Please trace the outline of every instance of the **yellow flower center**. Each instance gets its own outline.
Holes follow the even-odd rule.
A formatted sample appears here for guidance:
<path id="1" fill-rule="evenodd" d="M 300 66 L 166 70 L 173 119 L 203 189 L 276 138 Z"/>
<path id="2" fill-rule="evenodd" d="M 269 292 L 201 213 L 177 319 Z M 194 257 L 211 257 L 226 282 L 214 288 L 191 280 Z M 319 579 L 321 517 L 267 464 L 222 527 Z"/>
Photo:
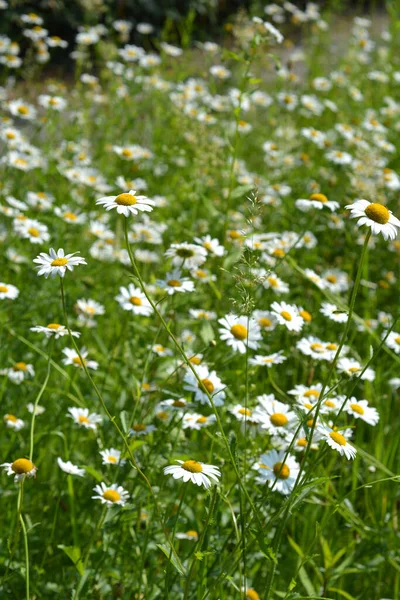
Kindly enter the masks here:
<path id="1" fill-rule="evenodd" d="M 121 153 L 122 155 L 123 156 L 128 158 L 132 157 L 133 154 L 131 150 L 127 148 L 124 148 Z"/>
<path id="2" fill-rule="evenodd" d="M 327 407 L 331 408 L 335 408 L 336 405 L 335 404 L 333 401 L 328 400 L 324 403 Z"/>
<path id="3" fill-rule="evenodd" d="M 333 431 L 334 432 L 330 432 L 329 435 L 333 441 L 342 446 L 346 446 L 347 443 L 345 437 L 341 434 L 337 432 Z"/>
<path id="4" fill-rule="evenodd" d="M 162 420 L 167 420 L 169 416 L 167 412 L 163 411 L 159 411 L 161 412 L 156 413 L 156 417 Z"/>
<path id="5" fill-rule="evenodd" d="M 0 293 L 7 293 L 8 291 L 8 287 L 4 285 L 0 285 Z"/>
<path id="6" fill-rule="evenodd" d="M 133 426 L 132 429 L 137 432 L 141 432 L 146 430 L 146 425 L 142 424 L 137 424 Z"/>
<path id="7" fill-rule="evenodd" d="M 59 267 L 64 266 L 68 263 L 68 259 L 64 258 L 56 258 L 51 262 L 51 266 L 55 267 Z"/>
<path id="8" fill-rule="evenodd" d="M 257 592 L 253 589 L 248 589 L 246 592 L 246 599 L 249 600 L 259 600 L 260 597 L 259 596 Z"/>
<path id="9" fill-rule="evenodd" d="M 312 343 L 310 347 L 313 351 L 318 352 L 324 352 L 324 348 L 322 344 L 318 343 Z"/>
<path id="10" fill-rule="evenodd" d="M 122 193 L 115 198 L 115 203 L 119 205 L 127 206 L 131 206 L 137 204 L 137 200 L 135 196 L 128 193 Z"/>
<path id="11" fill-rule="evenodd" d="M 167 285 L 171 287 L 179 287 L 181 286 L 181 282 L 179 280 L 171 279 L 173 280 L 168 280 Z"/>
<path id="12" fill-rule="evenodd" d="M 203 424 L 207 422 L 207 418 L 208 417 L 203 416 L 199 417 L 196 421 L 198 423 Z"/>
<path id="13" fill-rule="evenodd" d="M 282 258 L 286 255 L 285 254 L 284 250 L 280 248 L 276 248 L 272 253 L 275 257 Z"/>
<path id="14" fill-rule="evenodd" d="M 351 409 L 355 412 L 360 415 L 363 415 L 365 411 L 364 410 L 359 404 L 355 403 L 354 403 L 350 405 Z"/>
<path id="15" fill-rule="evenodd" d="M 307 446 L 307 442 L 306 438 L 301 438 L 297 440 L 297 446 L 302 447 L 303 447 Z"/>
<path id="16" fill-rule="evenodd" d="M 172 406 L 177 407 L 184 407 L 186 404 L 186 402 L 182 400 L 175 400 L 172 404 Z"/>
<path id="17" fill-rule="evenodd" d="M 277 462 L 273 467 L 273 471 L 276 476 L 280 479 L 287 479 L 290 475 L 290 470 L 287 464 L 283 464 L 282 462 Z"/>
<path id="18" fill-rule="evenodd" d="M 337 283 L 337 277 L 335 275 L 331 274 L 327 276 L 326 279 L 328 281 L 331 283 Z"/>
<path id="19" fill-rule="evenodd" d="M 117 464 L 118 461 L 116 457 L 111 455 L 107 458 L 108 462 L 115 464 Z"/>
<path id="20" fill-rule="evenodd" d="M 198 534 L 197 532 L 193 530 L 190 530 L 186 532 L 186 535 L 192 537 L 198 538 Z"/>
<path id="21" fill-rule="evenodd" d="M 29 227 L 27 231 L 33 237 L 39 237 L 40 233 L 38 229 L 33 227 Z"/>
<path id="22" fill-rule="evenodd" d="M 30 460 L 22 458 L 21 458 L 19 459 L 18 459 L 12 463 L 11 468 L 16 474 L 24 474 L 28 473 L 34 468 L 34 464 Z"/>
<path id="23" fill-rule="evenodd" d="M 115 490 L 109 489 L 111 490 L 106 490 L 103 494 L 103 498 L 106 500 L 114 503 L 119 501 L 121 498 L 120 494 Z"/>
<path id="24" fill-rule="evenodd" d="M 367 217 L 376 222 L 380 224 L 386 224 L 390 218 L 390 214 L 388 210 L 384 205 L 377 203 L 372 203 L 367 206 L 365 210 Z"/>
<path id="25" fill-rule="evenodd" d="M 240 324 L 236 324 L 231 327 L 230 331 L 235 338 L 242 341 L 246 339 L 248 334 L 248 330 L 245 326 Z"/>
<path id="26" fill-rule="evenodd" d="M 68 211 L 63 214 L 64 218 L 69 220 L 73 221 L 77 220 L 77 216 L 73 213 Z"/>
<path id="27" fill-rule="evenodd" d="M 201 358 L 196 356 L 194 356 L 189 359 L 192 364 L 197 365 L 201 364 Z"/>
<path id="28" fill-rule="evenodd" d="M 136 296 L 131 296 L 133 297 L 130 297 L 129 301 L 132 305 L 137 306 L 141 306 L 142 304 L 142 299 Z"/>
<path id="29" fill-rule="evenodd" d="M 80 415 L 78 418 L 78 422 L 81 423 L 87 423 L 85 424 L 89 423 L 89 421 L 88 417 L 84 416 L 85 415 Z"/>
<path id="30" fill-rule="evenodd" d="M 287 311 L 281 311 L 280 314 L 286 321 L 291 321 L 292 319 L 292 318 L 291 314 Z"/>
<path id="31" fill-rule="evenodd" d="M 16 135 L 12 132 L 7 132 L 6 135 L 7 139 L 15 139 Z"/>
<path id="32" fill-rule="evenodd" d="M 250 410 L 245 408 L 242 408 L 238 410 L 238 413 L 242 415 L 249 416 L 251 416 L 251 412 Z"/>
<path id="33" fill-rule="evenodd" d="M 308 311 L 304 310 L 302 310 L 299 312 L 300 316 L 305 320 L 303 321 L 310 322 L 312 320 L 312 316 L 311 315 Z"/>
<path id="34" fill-rule="evenodd" d="M 352 373 L 356 373 L 360 371 L 360 368 L 358 367 L 351 367 L 347 370 Z"/>
<path id="35" fill-rule="evenodd" d="M 16 423 L 18 419 L 14 415 L 10 414 L 6 414 L 4 418 L 6 421 L 10 421 L 14 423 Z"/>
<path id="36" fill-rule="evenodd" d="M 266 328 L 271 326 L 272 324 L 271 320 L 265 317 L 263 317 L 259 319 L 258 322 L 260 326 Z"/>
<path id="37" fill-rule="evenodd" d="M 28 114 L 29 113 L 29 109 L 26 106 L 22 105 L 18 107 L 18 113 L 24 115 Z"/>
<path id="38" fill-rule="evenodd" d="M 281 427 L 285 426 L 288 422 L 288 418 L 284 414 L 280 413 L 273 413 L 270 417 L 271 422 L 274 426 Z"/>
<path id="39" fill-rule="evenodd" d="M 201 380 L 202 385 L 205 387 L 209 394 L 212 394 L 215 388 L 213 383 L 209 379 L 205 378 Z M 200 383 L 198 387 L 201 389 Z"/>
<path id="40" fill-rule="evenodd" d="M 59 324 L 51 323 L 47 325 L 47 329 L 57 330 L 62 326 Z"/>
<path id="41" fill-rule="evenodd" d="M 326 345 L 326 349 L 331 351 L 336 350 L 338 349 L 337 345 L 333 343 L 330 343 Z"/>
<path id="42" fill-rule="evenodd" d="M 397 336 L 394 340 L 396 344 L 400 345 L 400 336 Z M 0 287 L 0 291 L 2 291 L 1 289 L 1 285 Z"/>
<path id="43" fill-rule="evenodd" d="M 319 397 L 320 393 L 318 390 L 314 389 L 309 389 L 311 390 L 308 390 L 304 393 L 304 397 Z"/>
<path id="44" fill-rule="evenodd" d="M 21 371 L 25 372 L 27 369 L 27 364 L 23 362 L 18 362 L 12 367 L 14 371 Z"/>
<path id="45" fill-rule="evenodd" d="M 268 277 L 267 280 L 270 283 L 271 287 L 278 287 L 278 282 L 276 278 L 272 277 Z"/>
<path id="46" fill-rule="evenodd" d="M 304 407 L 308 409 L 309 410 L 311 410 L 313 407 L 313 405 L 309 403 L 304 403 Z"/>
<path id="47" fill-rule="evenodd" d="M 192 473 L 199 473 L 203 471 L 203 467 L 202 466 L 199 462 L 192 460 L 186 460 L 181 466 L 183 469 Z"/>
<path id="48" fill-rule="evenodd" d="M 83 357 L 81 361 L 81 358 L 79 356 L 75 356 L 72 360 L 73 363 L 79 366 L 83 367 L 87 362 Z"/>
<path id="49" fill-rule="evenodd" d="M 321 203 L 325 203 L 328 202 L 328 199 L 324 194 L 320 193 L 314 193 L 310 195 L 309 199 L 312 201 L 316 201 Z"/>

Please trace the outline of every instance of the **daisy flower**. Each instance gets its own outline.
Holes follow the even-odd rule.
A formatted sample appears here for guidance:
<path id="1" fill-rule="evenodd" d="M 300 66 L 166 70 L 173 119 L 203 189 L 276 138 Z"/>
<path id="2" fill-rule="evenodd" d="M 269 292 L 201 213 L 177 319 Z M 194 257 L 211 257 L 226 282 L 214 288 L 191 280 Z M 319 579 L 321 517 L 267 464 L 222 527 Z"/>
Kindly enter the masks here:
<path id="1" fill-rule="evenodd" d="M 102 458 L 102 464 L 108 465 L 106 464 L 118 465 L 122 466 L 124 465 L 126 461 L 121 459 L 121 452 L 118 450 L 114 448 L 110 448 L 99 452 Z"/>
<path id="2" fill-rule="evenodd" d="M 382 233 L 385 240 L 392 240 L 396 238 L 397 234 L 397 230 L 400 226 L 400 220 L 395 217 L 384 205 L 377 203 L 370 203 L 368 200 L 360 199 L 351 204 L 346 206 L 345 208 L 350 210 L 350 218 L 358 218 L 358 226 L 366 225 L 371 228 L 372 234 L 377 234 Z"/>
<path id="3" fill-rule="evenodd" d="M 390 332 L 385 342 L 388 347 L 393 350 L 396 354 L 400 354 L 400 333 L 398 333 L 393 331 L 391 332 Z M 383 336 L 384 338 L 386 334 L 384 332 Z"/>
<path id="4" fill-rule="evenodd" d="M 134 425 L 133 425 L 130 431 L 130 435 L 133 437 L 138 436 L 143 436 L 148 434 L 151 433 L 157 429 L 154 425 L 147 425 L 142 423 L 138 423 Z"/>
<path id="5" fill-rule="evenodd" d="M 133 312 L 133 314 L 138 315 L 149 316 L 152 312 L 152 308 L 144 293 L 138 288 L 137 288 L 131 283 L 127 288 L 120 286 L 120 294 L 115 298 L 124 310 Z"/>
<path id="6" fill-rule="evenodd" d="M 323 302 L 319 312 L 331 320 L 338 323 L 346 323 L 348 316 L 346 312 L 340 311 L 336 305 L 327 302 Z"/>
<path id="7" fill-rule="evenodd" d="M 100 485 L 96 485 L 93 490 L 97 494 L 91 498 L 100 500 L 102 504 L 106 504 L 109 508 L 114 505 L 119 505 L 124 506 L 129 498 L 129 493 L 121 486 L 115 483 L 109 486 L 107 486 L 103 481 Z"/>
<path id="8" fill-rule="evenodd" d="M 271 272 L 269 274 L 262 278 L 262 284 L 265 289 L 270 289 L 274 292 L 278 294 L 287 293 L 289 292 L 289 288 L 288 283 L 283 282 L 275 273 Z"/>
<path id="9" fill-rule="evenodd" d="M 255 310 L 252 315 L 258 324 L 262 332 L 266 332 L 273 331 L 278 323 L 276 315 L 271 311 Z"/>
<path id="10" fill-rule="evenodd" d="M 236 352 L 243 354 L 246 352 L 246 347 L 256 350 L 259 346 L 259 342 L 261 339 L 261 334 L 259 325 L 252 317 L 238 316 L 234 314 L 229 314 L 217 321 L 223 326 L 219 330 L 220 337 Z"/>
<path id="11" fill-rule="evenodd" d="M 83 346 L 80 352 L 82 359 L 82 361 L 80 357 L 74 349 L 64 348 L 62 352 L 65 354 L 65 358 L 62 361 L 64 365 L 73 365 L 78 368 L 83 368 L 84 365 L 87 368 L 96 370 L 98 367 L 98 362 L 91 360 L 85 360 L 88 355 L 88 351 Z"/>
<path id="12" fill-rule="evenodd" d="M 164 289 L 168 295 L 173 295 L 176 293 L 194 292 L 194 282 L 189 279 L 189 278 L 181 276 L 181 272 L 179 269 L 175 269 L 175 270 L 167 274 L 165 280 L 157 280 L 156 285 L 162 289 Z"/>
<path id="13" fill-rule="evenodd" d="M 185 431 L 185 429 L 199 430 L 210 425 L 215 423 L 216 419 L 215 415 L 204 416 L 204 415 L 197 413 L 187 413 L 183 416 L 182 423 L 182 427 Z"/>
<path id="14" fill-rule="evenodd" d="M 249 409 L 240 404 L 236 404 L 236 405 L 228 409 L 230 413 L 234 415 L 236 419 L 242 422 L 242 421 L 246 421 L 252 418 L 252 411 Z"/>
<path id="15" fill-rule="evenodd" d="M 194 367 L 203 385 L 213 399 L 215 405 L 219 406 L 223 405 L 225 397 L 224 386 L 215 371 L 211 371 L 205 366 L 200 366 Z M 188 371 L 184 377 L 184 389 L 194 393 L 194 399 L 198 401 L 202 404 L 210 404 L 209 398 L 192 372 L 193 371 Z"/>
<path id="16" fill-rule="evenodd" d="M 290 406 L 276 400 L 272 393 L 270 396 L 265 394 L 258 397 L 257 400 L 259 404 L 254 411 L 253 416 L 260 424 L 261 428 L 267 430 L 269 434 L 273 435 L 286 436 L 288 430 L 292 429 L 292 427 L 297 421 L 297 416 L 290 408 Z"/>
<path id="17" fill-rule="evenodd" d="M 117 208 L 117 214 L 123 214 L 126 218 L 131 214 L 136 215 L 140 212 L 152 212 L 155 202 L 142 195 L 136 195 L 135 190 L 131 190 L 127 193 L 122 193 L 116 196 L 109 196 L 101 198 L 96 201 L 96 205 L 103 205 L 107 211 Z"/>
<path id="18" fill-rule="evenodd" d="M 349 414 L 353 416 L 357 419 L 361 419 L 370 425 L 374 426 L 378 423 L 379 419 L 379 413 L 375 408 L 368 406 L 368 400 L 358 400 L 354 397 L 352 397 L 347 400 L 344 410 Z"/>
<path id="19" fill-rule="evenodd" d="M 10 380 L 14 383 L 19 385 L 21 383 L 27 378 L 34 377 L 35 373 L 32 365 L 21 361 L 16 363 L 10 368 L 4 369 L 0 371 L 0 375 L 7 375 Z"/>
<path id="20" fill-rule="evenodd" d="M 46 409 L 42 406 L 37 404 L 36 406 L 32 403 L 28 403 L 27 405 L 27 409 L 29 413 L 37 415 L 40 415 L 44 413 Z"/>
<path id="21" fill-rule="evenodd" d="M 53 337 L 57 339 L 64 336 L 69 335 L 68 331 L 66 327 L 62 325 L 54 323 L 51 323 L 46 326 L 35 326 L 30 328 L 30 332 L 31 331 L 39 333 L 44 333 L 47 338 Z M 80 332 L 72 332 L 71 330 L 71 335 L 78 338 L 81 335 Z"/>
<path id="22" fill-rule="evenodd" d="M 4 463 L 0 465 L 0 466 L 5 468 L 7 475 L 14 475 L 14 481 L 18 482 L 25 478 L 23 477 L 31 478 L 36 476 L 37 468 L 30 460 L 23 458 L 18 458 L 12 463 Z"/>
<path id="23" fill-rule="evenodd" d="M 349 460 L 355 458 L 357 452 L 355 448 L 351 445 L 348 442 L 343 434 L 329 427 L 329 426 L 321 424 L 317 426 L 317 432 L 321 435 L 321 439 L 325 440 L 331 448 L 339 452 L 341 456 L 345 456 Z"/>
<path id="24" fill-rule="evenodd" d="M 217 482 L 221 474 L 218 468 L 214 466 L 198 462 L 194 460 L 188 460 L 184 461 L 178 460 L 179 465 L 168 466 L 163 469 L 164 475 L 172 475 L 174 479 L 182 479 L 185 483 L 189 481 L 199 486 L 203 485 L 207 489 L 211 486 L 212 482 L 210 479 Z"/>
<path id="25" fill-rule="evenodd" d="M 279 351 L 279 352 L 268 355 L 257 355 L 253 358 L 249 358 L 249 364 L 257 366 L 266 366 L 268 369 L 274 365 L 283 363 L 287 358 L 283 355 L 283 351 Z"/>
<path id="26" fill-rule="evenodd" d="M 163 345 L 160 344 L 156 344 L 152 346 L 152 351 L 159 356 L 163 357 L 168 356 L 173 356 L 173 351 L 169 348 L 163 346 Z"/>
<path id="27" fill-rule="evenodd" d="M 175 536 L 178 539 L 184 539 L 197 542 L 199 537 L 198 532 L 194 530 L 190 530 L 185 533 L 181 532 L 177 532 Z"/>
<path id="28" fill-rule="evenodd" d="M 6 414 L 3 419 L 7 427 L 8 428 L 13 429 L 17 431 L 21 430 L 24 426 L 24 421 L 16 417 L 15 415 L 11 414 Z"/>
<path id="29" fill-rule="evenodd" d="M 352 376 L 360 374 L 363 369 L 363 367 L 357 360 L 353 359 L 345 358 L 340 358 L 337 364 L 337 369 L 341 372 L 345 372 L 348 376 Z M 372 368 L 367 368 L 361 377 L 361 380 L 374 381 L 375 377 L 375 372 Z"/>
<path id="30" fill-rule="evenodd" d="M 261 455 L 258 465 L 258 475 L 257 482 L 263 484 L 274 485 L 274 490 L 284 495 L 289 495 L 293 488 L 299 472 L 300 468 L 294 457 L 288 455 L 285 460 L 286 451 L 282 451 L 272 450 L 266 454 Z"/>
<path id="31" fill-rule="evenodd" d="M 83 408 L 70 407 L 68 410 L 69 414 L 67 416 L 73 419 L 75 423 L 87 429 L 92 429 L 94 432 L 97 428 L 97 424 L 101 423 L 102 417 L 95 413 L 89 413 L 89 409 Z"/>
<path id="32" fill-rule="evenodd" d="M 57 461 L 60 468 L 60 469 L 68 474 L 72 475 L 76 475 L 81 477 L 85 475 L 85 470 L 73 465 L 71 461 L 67 461 L 65 462 L 59 457 L 58 456 Z"/>
<path id="33" fill-rule="evenodd" d="M 328 352 L 326 343 L 314 336 L 309 336 L 299 340 L 296 344 L 296 348 L 301 351 L 303 355 L 309 356 L 316 360 L 330 360 L 331 354 Z"/>
<path id="34" fill-rule="evenodd" d="M 165 256 L 172 259 L 172 265 L 181 268 L 183 267 L 189 270 L 194 270 L 204 263 L 207 257 L 207 251 L 205 247 L 201 245 L 192 244 L 184 242 L 185 243 L 171 244 L 170 248 L 165 252 Z"/>
<path id="35" fill-rule="evenodd" d="M 310 195 L 309 199 L 297 199 L 294 205 L 302 211 L 307 212 L 312 209 L 322 210 L 324 207 L 329 208 L 332 212 L 336 210 L 340 207 L 339 203 L 335 201 L 329 201 L 327 197 L 321 193 L 314 193 Z"/>
<path id="36" fill-rule="evenodd" d="M 97 324 L 94 318 L 105 313 L 105 309 L 103 305 L 96 301 L 92 299 L 78 299 L 76 303 L 76 309 L 78 313 L 78 322 L 82 325 L 88 327 L 95 327 Z"/>
<path id="37" fill-rule="evenodd" d="M 54 249 L 50 247 L 49 254 L 42 253 L 32 261 L 40 266 L 35 267 L 38 271 L 38 276 L 44 275 L 46 279 L 50 274 L 53 278 L 57 275 L 63 278 L 67 270 L 72 271 L 75 266 L 83 264 L 87 264 L 84 258 L 74 256 L 77 252 L 65 255 L 63 248 L 59 249 L 56 254 Z"/>
<path id="38" fill-rule="evenodd" d="M 290 305 L 285 302 L 277 303 L 279 302 L 275 302 L 271 304 L 271 308 L 274 313 L 275 314 L 279 324 L 283 325 L 290 331 L 294 331 L 299 332 L 302 328 L 304 323 L 304 319 L 300 316 L 298 308 L 294 305 Z"/>
<path id="39" fill-rule="evenodd" d="M 210 235 L 206 235 L 201 238 L 196 237 L 194 240 L 195 242 L 206 249 L 207 253 L 220 257 L 225 254 L 225 250 L 224 246 L 222 246 L 217 238 L 212 238 Z"/>
<path id="40" fill-rule="evenodd" d="M 10 284 L 5 284 L 7 283 L 0 282 L 0 300 L 7 299 L 14 299 L 18 297 L 19 293 L 19 292 L 18 288 Z"/>

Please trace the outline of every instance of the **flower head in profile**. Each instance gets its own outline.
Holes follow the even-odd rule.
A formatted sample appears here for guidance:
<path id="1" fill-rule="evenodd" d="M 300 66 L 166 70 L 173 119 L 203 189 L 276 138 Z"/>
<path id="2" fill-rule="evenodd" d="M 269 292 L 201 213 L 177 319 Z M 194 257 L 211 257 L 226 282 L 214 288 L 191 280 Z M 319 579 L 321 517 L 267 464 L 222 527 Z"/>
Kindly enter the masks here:
<path id="1" fill-rule="evenodd" d="M 7 475 L 14 475 L 14 481 L 18 482 L 25 478 L 25 476 L 29 478 L 36 476 L 37 468 L 30 459 L 23 458 L 18 458 L 12 463 L 4 463 L 0 465 L 0 466 L 5 468 Z"/>
<path id="2" fill-rule="evenodd" d="M 364 199 L 360 199 L 345 207 L 350 210 L 350 217 L 359 219 L 357 224 L 360 226 L 366 225 L 371 228 L 372 234 L 377 234 L 382 233 L 385 240 L 392 240 L 396 238 L 397 234 L 397 228 L 400 227 L 400 220 L 395 217 L 383 204 L 377 203 L 372 203 Z"/>
<path id="3" fill-rule="evenodd" d="M 40 266 L 35 267 L 38 271 L 38 276 L 44 275 L 47 279 L 49 276 L 54 277 L 57 275 L 64 277 L 67 270 L 72 271 L 75 266 L 83 264 L 87 264 L 84 258 L 75 256 L 78 252 L 65 255 L 62 248 L 57 251 L 50 247 L 49 254 L 42 253 L 32 261 Z"/>
<path id="4" fill-rule="evenodd" d="M 73 475 L 81 476 L 81 477 L 85 475 L 85 470 L 80 468 L 75 465 L 70 461 L 64 461 L 59 457 L 58 456 L 57 461 L 60 468 L 60 469 L 68 474 Z"/>
<path id="5" fill-rule="evenodd" d="M 63 325 L 56 323 L 51 323 L 46 326 L 35 326 L 30 328 L 30 332 L 31 331 L 44 334 L 46 338 L 55 337 L 53 338 L 57 339 L 64 336 L 69 335 L 68 329 Z M 79 337 L 81 333 L 71 331 L 71 335 L 75 337 Z"/>
<path id="6" fill-rule="evenodd" d="M 63 365 L 72 365 L 78 368 L 82 368 L 85 366 L 86 368 L 96 370 L 98 367 L 98 362 L 91 360 L 87 360 L 88 352 L 84 347 L 82 347 L 79 356 L 75 349 L 65 348 L 63 349 L 63 353 L 66 357 L 62 359 Z"/>
<path id="7" fill-rule="evenodd" d="M 174 479 L 182 479 L 185 483 L 189 481 L 199 486 L 203 485 L 207 490 L 211 485 L 213 479 L 216 483 L 221 475 L 221 474 L 218 468 L 212 465 L 209 465 L 192 460 L 180 461 L 182 460 L 176 460 L 180 465 L 172 465 L 164 468 L 164 474 L 167 475 L 171 474 Z"/>
<path id="8" fill-rule="evenodd" d="M 93 491 L 97 494 L 91 498 L 100 500 L 102 504 L 105 504 L 109 507 L 116 505 L 124 506 L 129 498 L 129 493 L 121 486 L 115 483 L 109 486 L 108 487 L 103 481 L 100 485 L 96 485 Z"/>
<path id="9" fill-rule="evenodd" d="M 136 215 L 140 212 L 152 212 L 155 202 L 142 195 L 136 195 L 136 191 L 130 190 L 129 192 L 120 194 L 116 196 L 109 196 L 101 198 L 96 201 L 96 204 L 104 206 L 107 211 L 114 209 L 116 209 L 118 214 L 123 214 L 126 218 L 130 215 Z"/>

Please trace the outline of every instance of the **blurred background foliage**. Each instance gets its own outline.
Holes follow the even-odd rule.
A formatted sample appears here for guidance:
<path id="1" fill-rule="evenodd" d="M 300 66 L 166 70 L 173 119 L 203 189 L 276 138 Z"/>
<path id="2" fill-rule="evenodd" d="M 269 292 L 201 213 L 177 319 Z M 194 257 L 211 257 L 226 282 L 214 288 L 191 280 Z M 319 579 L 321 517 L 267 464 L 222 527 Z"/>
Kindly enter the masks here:
<path id="1" fill-rule="evenodd" d="M 9 0 L 9 9 L 2 11 L 0 28 L 2 33 L 13 34 L 17 37 L 20 32 L 18 21 L 18 15 L 31 12 L 39 13 L 44 19 L 47 28 L 68 41 L 72 41 L 79 27 L 90 26 L 102 23 L 107 26 L 117 19 L 125 19 L 134 23 L 145 22 L 154 25 L 157 34 L 164 36 L 169 41 L 184 45 L 194 37 L 199 40 L 220 36 L 229 21 L 240 9 L 246 10 L 251 14 L 262 14 L 265 6 L 274 3 L 263 0 L 32 0 Z M 344 12 L 368 12 L 385 8 L 388 3 L 376 0 L 326 0 L 314 2 L 325 11 Z M 305 8 L 307 1 L 293 1 L 294 5 L 301 9 Z M 274 4 L 282 4 L 284 0 L 276 0 Z"/>

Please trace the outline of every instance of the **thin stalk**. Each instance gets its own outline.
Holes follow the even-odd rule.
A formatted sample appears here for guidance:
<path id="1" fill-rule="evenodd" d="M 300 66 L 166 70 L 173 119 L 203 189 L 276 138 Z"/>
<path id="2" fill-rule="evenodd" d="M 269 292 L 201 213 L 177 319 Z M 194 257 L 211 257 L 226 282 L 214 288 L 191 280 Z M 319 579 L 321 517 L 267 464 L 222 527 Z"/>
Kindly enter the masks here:
<path id="1" fill-rule="evenodd" d="M 166 539 L 178 563 L 184 572 L 183 567 L 177 554 L 175 549 L 171 543 L 157 500 L 150 482 L 139 466 L 133 454 L 126 437 L 116 421 L 116 417 L 111 415 L 103 397 L 88 370 L 73 336 L 69 324 L 66 307 L 64 287 L 63 282 L 63 278 L 60 278 L 60 286 L 62 303 L 65 321 L 72 344 L 81 362 L 82 367 L 94 390 L 108 418 L 117 431 L 123 442 L 130 459 L 132 465 L 138 472 L 148 487 L 157 511 L 157 515 L 163 530 Z"/>

